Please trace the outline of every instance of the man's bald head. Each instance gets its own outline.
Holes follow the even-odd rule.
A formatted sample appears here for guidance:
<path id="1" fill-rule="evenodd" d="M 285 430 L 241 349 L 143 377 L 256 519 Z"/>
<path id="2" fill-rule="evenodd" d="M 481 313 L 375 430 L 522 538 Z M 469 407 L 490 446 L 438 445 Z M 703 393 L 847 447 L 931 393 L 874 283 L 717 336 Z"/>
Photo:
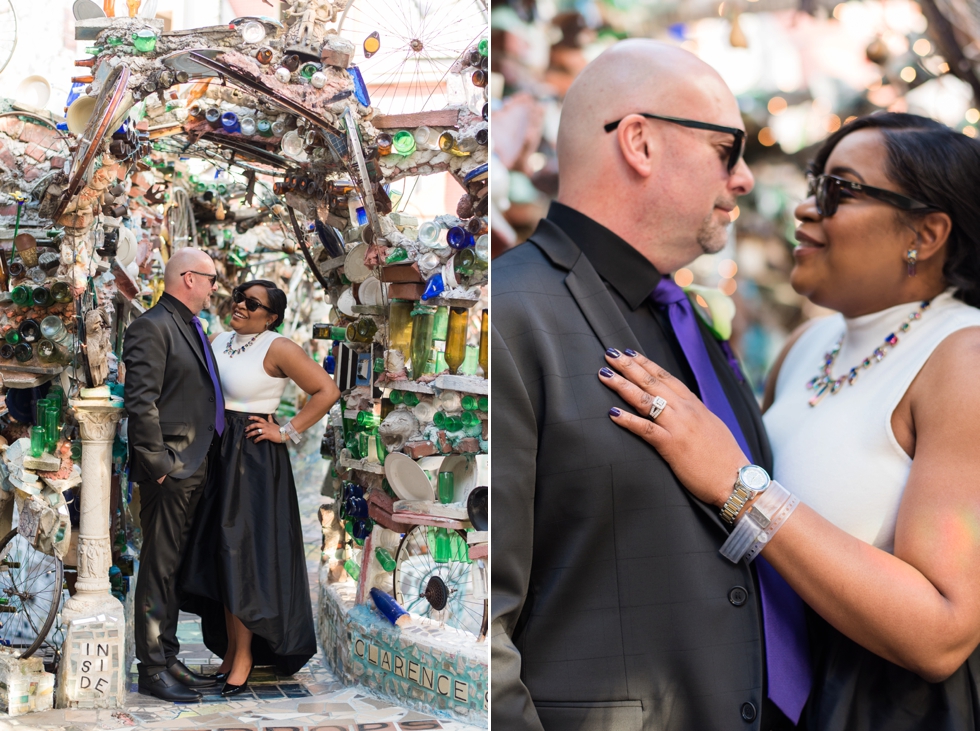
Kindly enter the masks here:
<path id="1" fill-rule="evenodd" d="M 213 261 L 210 256 L 200 249 L 190 248 L 183 248 L 177 250 L 170 258 L 165 266 L 164 279 L 165 291 L 169 292 L 181 282 L 181 276 L 183 272 L 194 270 L 204 272 L 214 272 L 214 266 Z"/>
<path id="2" fill-rule="evenodd" d="M 727 229 L 736 198 L 752 190 L 752 175 L 741 161 L 729 172 L 727 163 L 735 143 L 735 133 L 696 129 L 642 116 L 650 114 L 707 123 L 736 130 L 744 129 L 737 101 L 719 74 L 696 56 L 676 46 L 650 40 L 634 39 L 616 43 L 586 67 L 572 84 L 563 102 L 557 145 L 559 172 L 559 202 L 578 210 L 613 231 L 639 251 L 664 274 L 689 263 L 701 253 L 718 251 L 727 240 Z M 606 132 L 605 124 L 620 122 L 614 130 Z"/>
<path id="3" fill-rule="evenodd" d="M 641 39 L 632 39 L 619 42 L 604 52 L 584 69 L 571 86 L 563 102 L 557 147 L 560 173 L 575 176 L 581 171 L 586 174 L 608 154 L 606 148 L 595 143 L 606 133 L 602 126 L 630 114 L 642 112 L 694 119 L 724 125 L 741 126 L 737 103 L 725 83 L 714 69 L 686 50 L 660 42 Z"/>
<path id="4" fill-rule="evenodd" d="M 207 275 L 216 275 L 215 264 L 209 255 L 200 249 L 190 248 L 177 249 L 167 262 L 164 273 L 164 291 L 182 302 L 195 314 L 208 305 L 210 300 L 210 295 L 214 288 Z M 189 276 L 184 276 L 189 272 L 194 272 Z"/>

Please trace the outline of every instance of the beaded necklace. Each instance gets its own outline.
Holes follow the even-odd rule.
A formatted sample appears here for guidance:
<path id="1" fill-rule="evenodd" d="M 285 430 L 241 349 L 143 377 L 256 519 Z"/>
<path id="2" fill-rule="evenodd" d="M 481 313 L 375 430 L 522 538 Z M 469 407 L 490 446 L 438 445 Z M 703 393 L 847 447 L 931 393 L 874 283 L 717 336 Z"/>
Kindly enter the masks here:
<path id="1" fill-rule="evenodd" d="M 871 356 L 867 357 L 845 375 L 834 379 L 831 373 L 834 364 L 843 344 L 845 334 L 842 334 L 831 351 L 825 354 L 823 363 L 821 367 L 821 374 L 813 378 L 806 384 L 806 388 L 815 392 L 808 401 L 810 407 L 815 407 L 827 394 L 834 395 L 840 391 L 845 384 L 854 385 L 860 372 L 867 369 L 884 358 L 887 352 L 886 348 L 893 348 L 897 346 L 899 339 L 895 332 L 886 336 L 882 345 L 874 350 Z M 910 314 L 906 321 L 902 323 L 898 332 L 905 334 L 910 328 L 912 323 L 920 319 L 925 311 L 929 308 L 931 301 L 923 301 L 920 305 L 918 310 Z"/>
<path id="2" fill-rule="evenodd" d="M 223 352 L 230 357 L 233 357 L 244 352 L 245 350 L 249 348 L 262 333 L 260 332 L 253 336 L 249 341 L 239 348 L 232 348 L 232 343 L 234 340 L 234 335 L 230 338 L 228 340 Z"/>

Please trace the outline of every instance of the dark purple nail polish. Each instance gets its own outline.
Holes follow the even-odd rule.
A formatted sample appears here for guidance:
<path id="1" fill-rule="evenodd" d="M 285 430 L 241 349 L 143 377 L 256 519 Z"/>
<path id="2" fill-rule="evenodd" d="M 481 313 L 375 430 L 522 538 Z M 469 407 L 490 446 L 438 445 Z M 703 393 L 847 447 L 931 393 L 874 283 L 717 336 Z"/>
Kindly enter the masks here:
<path id="1" fill-rule="evenodd" d="M 611 369 L 607 367 L 603 367 L 599 372 L 602 377 L 606 378 L 610 378 L 615 374 Z"/>
<path id="2" fill-rule="evenodd" d="M 609 414 L 614 417 L 617 417 L 621 415 L 621 410 L 615 407 L 614 407 L 609 410 Z"/>
<path id="3" fill-rule="evenodd" d="M 627 356 L 634 357 L 638 354 L 637 353 L 631 349 L 626 348 L 624 351 Z"/>
<path id="4" fill-rule="evenodd" d="M 622 354 L 617 350 L 613 348 L 610 348 L 605 351 L 607 355 L 613 358 L 618 358 Z"/>

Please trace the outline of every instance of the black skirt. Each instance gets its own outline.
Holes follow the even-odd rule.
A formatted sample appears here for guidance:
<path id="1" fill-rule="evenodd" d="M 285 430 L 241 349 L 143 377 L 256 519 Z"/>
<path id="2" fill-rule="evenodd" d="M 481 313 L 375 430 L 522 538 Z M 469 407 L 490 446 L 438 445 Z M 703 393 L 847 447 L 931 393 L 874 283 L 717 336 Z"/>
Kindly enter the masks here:
<path id="1" fill-rule="evenodd" d="M 182 597 L 181 608 L 201 616 L 204 642 L 213 653 L 223 658 L 228 647 L 224 606 L 253 632 L 252 652 L 255 665 L 275 665 L 281 673 L 290 675 L 301 669 L 317 650 L 300 516 L 293 475 L 286 446 L 272 441 L 253 442 L 244 433 L 252 414 L 227 411 L 218 460 L 198 507 L 182 564 L 179 586 Z"/>
<path id="2" fill-rule="evenodd" d="M 974 651 L 964 664 L 943 682 L 933 683 L 878 656 L 849 639 L 813 613 L 809 611 L 811 647 L 814 651 L 814 683 L 800 726 L 808 731 L 980 731 L 980 649 Z"/>

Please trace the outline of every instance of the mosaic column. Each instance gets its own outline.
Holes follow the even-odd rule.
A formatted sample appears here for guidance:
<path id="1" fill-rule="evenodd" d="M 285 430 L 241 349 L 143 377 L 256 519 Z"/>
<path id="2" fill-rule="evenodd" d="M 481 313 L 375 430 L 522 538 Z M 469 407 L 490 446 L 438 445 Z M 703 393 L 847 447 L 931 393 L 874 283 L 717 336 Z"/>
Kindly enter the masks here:
<path id="1" fill-rule="evenodd" d="M 81 399 L 70 402 L 81 430 L 82 443 L 82 478 L 78 540 L 78 576 L 75 595 L 65 603 L 61 614 L 67 628 L 62 661 L 59 667 L 56 700 L 58 707 L 121 708 L 125 695 L 125 622 L 123 605 L 110 594 L 109 571 L 112 564 L 109 528 L 109 494 L 111 482 L 111 453 L 118 421 L 124 414 L 121 404 L 107 399 Z"/>

